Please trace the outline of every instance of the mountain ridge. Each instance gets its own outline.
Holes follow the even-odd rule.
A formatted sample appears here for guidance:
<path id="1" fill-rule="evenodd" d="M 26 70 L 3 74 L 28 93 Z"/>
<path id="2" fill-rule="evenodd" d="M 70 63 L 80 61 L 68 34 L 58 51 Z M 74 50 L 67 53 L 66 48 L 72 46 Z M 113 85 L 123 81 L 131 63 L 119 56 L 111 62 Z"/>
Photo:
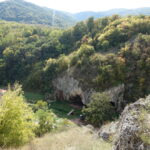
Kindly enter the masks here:
<path id="1" fill-rule="evenodd" d="M 87 11 L 76 13 L 74 15 L 76 20 L 77 19 L 79 21 L 85 20 L 89 18 L 90 17 L 99 18 L 114 15 L 112 14 L 117 14 L 122 16 L 133 15 L 150 15 L 150 7 L 143 7 L 139 8 L 133 9 L 120 8 L 112 9 L 105 11 Z"/>
<path id="2" fill-rule="evenodd" d="M 64 27 L 74 25 L 75 21 L 73 17 L 68 13 L 55 10 L 46 8 L 45 7 L 41 7 L 32 3 L 27 2 L 23 0 L 5 0 L 7 1 L 0 2 L 0 19 L 3 20 L 9 21 L 13 21 L 30 24 L 41 24 L 58 27 Z"/>
<path id="3" fill-rule="evenodd" d="M 29 24 L 39 24 L 63 28 L 68 27 L 75 25 L 75 23 L 88 19 L 89 17 L 100 18 L 104 17 L 111 16 L 114 14 L 117 14 L 121 16 L 134 15 L 141 15 L 139 14 L 146 15 L 150 15 L 150 7 L 143 7 L 135 9 L 131 9 L 121 8 L 113 9 L 106 11 L 101 11 L 97 12 L 91 11 L 85 11 L 77 13 L 72 13 L 56 10 L 51 8 L 43 7 L 37 5 L 24 0 L 6 0 L 1 2 L 0 3 L 0 20 L 13 21 Z"/>

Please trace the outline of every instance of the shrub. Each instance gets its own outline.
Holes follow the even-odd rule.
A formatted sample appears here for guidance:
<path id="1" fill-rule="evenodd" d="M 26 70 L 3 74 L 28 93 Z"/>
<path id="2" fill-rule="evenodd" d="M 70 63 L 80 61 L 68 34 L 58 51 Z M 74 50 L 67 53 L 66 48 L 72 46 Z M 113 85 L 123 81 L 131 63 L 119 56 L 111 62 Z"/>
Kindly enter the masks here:
<path id="1" fill-rule="evenodd" d="M 85 116 L 86 121 L 87 121 L 92 124 L 96 126 L 102 125 L 101 124 L 105 121 L 110 120 L 114 118 L 116 113 L 115 114 L 115 110 L 114 107 L 110 104 L 109 99 L 110 99 L 108 95 L 105 93 L 94 93 L 91 97 L 91 102 L 86 106 L 88 107 L 83 109 L 83 113 Z"/>
<path id="2" fill-rule="evenodd" d="M 47 102 L 40 100 L 41 101 L 37 101 L 37 103 L 33 105 L 33 109 L 35 113 L 36 122 L 37 126 L 35 130 L 36 137 L 37 136 L 41 136 L 45 134 L 46 133 L 47 133 L 51 132 L 55 130 L 58 131 L 65 130 L 65 129 L 74 125 L 74 123 L 73 123 L 67 119 L 58 118 L 52 111 L 48 109 L 48 105 Z"/>
<path id="3" fill-rule="evenodd" d="M 56 128 L 56 119 L 57 119 L 55 115 L 52 111 L 48 110 L 44 110 L 40 109 L 35 113 L 36 119 L 37 117 L 36 123 L 37 121 L 38 126 L 35 131 L 35 132 L 37 136 L 41 136 L 44 135 L 44 134 L 49 132 Z"/>
<path id="4" fill-rule="evenodd" d="M 142 141 L 144 144 L 149 145 L 150 145 L 150 130 L 149 121 L 150 109 L 150 105 L 147 105 L 146 108 L 143 108 L 140 113 L 138 120 L 138 122 L 140 126 L 140 130 L 137 135 L 138 135 L 138 136 Z"/>
<path id="5" fill-rule="evenodd" d="M 48 105 L 46 101 L 39 100 L 38 102 L 37 100 L 37 103 L 33 105 L 33 108 L 34 112 L 38 111 L 39 109 L 46 110 L 48 109 Z"/>
<path id="6" fill-rule="evenodd" d="M 13 90 L 9 88 L 9 90 L 4 94 L 2 98 L 2 102 L 0 105 L 0 146 L 6 147 L 7 146 L 18 146 L 22 145 L 30 140 L 34 135 L 33 131 L 35 126 L 34 127 L 34 122 L 33 113 L 31 109 L 24 100 L 23 93 L 20 86 L 17 84 L 16 84 Z"/>

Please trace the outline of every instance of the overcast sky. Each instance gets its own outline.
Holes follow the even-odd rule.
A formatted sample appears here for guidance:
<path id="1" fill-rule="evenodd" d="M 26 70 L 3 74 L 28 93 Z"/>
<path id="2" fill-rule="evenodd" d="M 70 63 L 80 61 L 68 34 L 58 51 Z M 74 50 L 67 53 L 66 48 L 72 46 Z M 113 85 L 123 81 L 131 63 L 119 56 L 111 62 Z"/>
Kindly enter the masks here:
<path id="1" fill-rule="evenodd" d="M 41 6 L 45 6 L 51 8 L 59 10 L 61 10 L 74 13 L 76 12 L 85 11 L 102 11 L 111 9 L 116 8 L 133 8 L 146 7 L 150 7 L 150 0 L 25 0 L 36 4 L 37 4 Z M 0 0 L 1 1 L 3 0 Z"/>

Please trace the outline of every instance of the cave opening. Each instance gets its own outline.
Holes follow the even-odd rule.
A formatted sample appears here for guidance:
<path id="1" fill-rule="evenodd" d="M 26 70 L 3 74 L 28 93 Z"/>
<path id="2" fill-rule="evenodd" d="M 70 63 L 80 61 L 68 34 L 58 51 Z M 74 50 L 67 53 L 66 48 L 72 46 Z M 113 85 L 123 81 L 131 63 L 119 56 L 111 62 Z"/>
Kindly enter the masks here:
<path id="1" fill-rule="evenodd" d="M 83 104 L 82 100 L 81 95 L 73 95 L 75 96 L 71 96 L 69 99 L 71 103 L 77 106 L 83 107 L 84 104 Z"/>
<path id="2" fill-rule="evenodd" d="M 111 100 L 110 104 L 114 107 L 115 107 L 115 102 L 112 102 Z"/>

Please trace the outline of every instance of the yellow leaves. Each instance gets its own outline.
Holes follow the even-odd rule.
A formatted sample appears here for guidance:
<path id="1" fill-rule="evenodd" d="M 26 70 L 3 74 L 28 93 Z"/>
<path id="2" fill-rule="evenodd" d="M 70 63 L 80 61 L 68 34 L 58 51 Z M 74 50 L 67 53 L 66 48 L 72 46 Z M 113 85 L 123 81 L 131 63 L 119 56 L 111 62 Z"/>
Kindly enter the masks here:
<path id="1" fill-rule="evenodd" d="M 12 49 L 8 48 L 6 48 L 3 52 L 4 57 L 14 56 L 12 55 L 14 55 L 14 51 Z"/>
<path id="2" fill-rule="evenodd" d="M 44 69 L 42 70 L 47 71 L 48 68 L 52 65 L 53 65 L 57 64 L 57 60 L 52 58 L 50 58 L 46 61 L 46 65 Z"/>
<path id="3" fill-rule="evenodd" d="M 34 133 L 33 135 L 34 126 L 33 115 L 31 108 L 24 102 L 24 98 L 19 88 L 19 86 L 17 90 L 17 85 L 15 90 L 12 90 L 10 89 L 3 95 L 2 100 L 2 105 L 0 105 L 0 125 L 1 123 L 0 130 L 0 146 L 18 146 L 23 144 L 29 141 L 31 137 L 33 137 Z"/>
<path id="4" fill-rule="evenodd" d="M 70 61 L 69 57 L 68 57 L 64 55 L 63 55 L 58 59 L 59 69 L 60 70 L 64 70 L 68 68 L 69 67 Z"/>
<path id="5" fill-rule="evenodd" d="M 124 64 L 125 62 L 125 58 L 119 57 L 118 58 L 119 64 Z"/>

